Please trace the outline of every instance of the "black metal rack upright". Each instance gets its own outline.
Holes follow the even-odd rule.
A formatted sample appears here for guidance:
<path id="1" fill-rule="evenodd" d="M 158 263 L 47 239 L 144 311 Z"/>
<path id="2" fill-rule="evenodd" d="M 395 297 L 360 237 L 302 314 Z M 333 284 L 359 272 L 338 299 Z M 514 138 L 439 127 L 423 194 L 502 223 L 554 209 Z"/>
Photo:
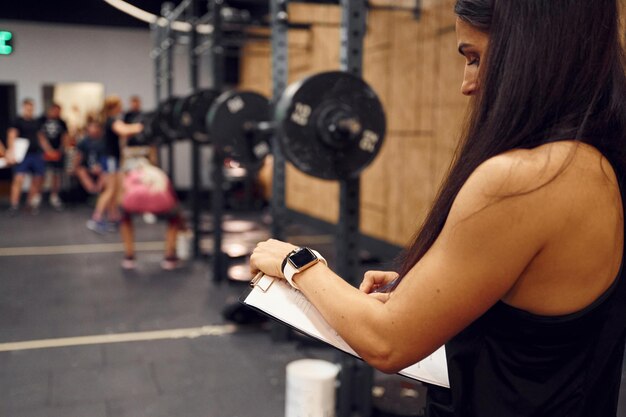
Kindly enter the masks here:
<path id="1" fill-rule="evenodd" d="M 353 285 L 358 286 L 360 278 L 359 264 L 360 180 L 358 177 L 340 181 L 340 209 L 337 230 L 337 273 Z M 366 364 L 346 354 L 339 354 L 338 361 L 341 365 L 340 380 L 337 405 L 337 417 L 370 417 L 372 410 L 371 390 L 374 370 Z M 340 69 L 357 76 L 362 77 L 363 50 L 367 13 L 368 0 L 340 0 L 342 11 L 341 34 Z M 272 65 L 273 97 L 274 103 L 280 96 L 286 87 L 288 79 L 288 46 L 287 39 L 288 25 L 287 0 L 271 0 L 270 6 L 272 35 Z M 272 137 L 272 149 L 274 160 L 271 209 L 273 221 L 272 226 L 272 237 L 284 240 L 287 211 L 285 201 L 285 158 L 281 150 L 277 137 Z M 274 324 L 272 328 L 272 340 L 283 341 L 288 338 L 289 330 L 280 324 Z"/>
<path id="2" fill-rule="evenodd" d="M 287 0 L 271 0 L 270 8 L 271 18 L 272 82 L 273 80 L 272 103 L 274 105 L 286 88 L 288 80 L 288 25 Z M 277 239 L 285 239 L 284 233 L 286 218 L 285 189 L 286 176 L 285 171 L 286 161 L 280 147 L 279 139 L 275 133 L 271 139 L 274 166 L 273 171 L 271 208 L 272 220 L 272 236 Z"/>
<path id="3" fill-rule="evenodd" d="M 200 235 L 201 213 L 202 209 L 201 204 L 201 179 L 200 170 L 201 166 L 200 155 L 202 147 L 198 141 L 192 139 L 192 179 L 191 204 L 193 235 L 193 255 L 196 259 L 200 257 Z M 192 92 L 197 93 L 200 87 L 199 74 L 200 67 L 199 62 L 200 57 L 198 28 L 199 4 L 199 0 L 192 0 L 191 6 L 191 29 L 189 43 L 189 59 L 190 81 Z"/>
<path id="4" fill-rule="evenodd" d="M 210 88 L 221 91 L 224 83 L 224 51 L 221 45 L 221 10 L 224 0 L 208 0 L 208 13 L 200 17 L 200 0 L 184 0 L 176 7 L 170 2 L 163 3 L 161 10 L 161 18 L 151 24 L 154 45 L 151 55 L 154 61 L 155 88 L 157 104 L 173 96 L 174 82 L 174 48 L 180 36 L 173 26 L 182 22 L 177 19 L 183 18 L 183 22 L 188 24 L 187 28 L 176 27 L 188 34 L 188 55 L 190 94 L 200 91 L 200 58 L 208 55 Z M 191 162 L 192 184 L 190 201 L 193 233 L 193 255 L 195 259 L 201 256 L 200 242 L 203 231 L 201 229 L 202 197 L 201 156 L 204 145 L 192 139 Z M 222 208 L 224 198 L 217 187 L 222 184 L 223 176 L 221 169 L 223 162 L 215 159 L 220 156 L 214 154 L 211 176 L 214 187 L 212 208 L 214 221 L 221 222 L 223 212 Z M 170 178 L 174 181 L 175 152 L 171 140 L 167 145 L 167 156 Z M 221 228 L 215 226 L 214 243 L 219 252 L 221 246 Z M 222 268 L 220 255 L 215 255 L 216 268 Z M 223 274 L 214 274 L 216 281 Z"/>
<path id="5" fill-rule="evenodd" d="M 358 286 L 360 281 L 359 266 L 359 243 L 360 235 L 359 231 L 360 213 L 360 177 L 340 181 L 340 208 L 337 235 L 337 270 L 339 275 L 354 286 Z M 346 354 L 340 353 L 339 358 L 341 369 L 339 378 L 340 382 L 337 399 L 337 417 L 351 417 L 356 415 L 360 417 L 369 417 L 372 412 L 372 402 L 371 389 L 373 381 L 373 371 L 370 366 Z M 364 37 L 366 32 L 367 0 L 341 0 L 342 15 L 341 28 L 340 69 L 360 77 L 362 73 Z"/>
<path id="6" fill-rule="evenodd" d="M 224 191 L 223 187 L 224 179 L 224 155 L 219 146 L 214 146 L 212 160 L 212 191 L 211 196 L 213 219 L 213 254 L 212 258 L 213 274 L 213 282 L 221 282 L 226 275 L 228 267 L 226 257 L 222 250 L 222 244 L 223 236 L 222 225 L 224 206 Z M 223 4 L 223 0 L 209 0 L 209 7 L 210 22 L 213 28 L 211 35 L 210 55 L 213 80 L 212 88 L 222 91 L 224 82 L 224 50 L 221 43 L 222 35 L 222 20 L 221 11 Z"/>
<path id="7" fill-rule="evenodd" d="M 271 0 L 270 6 L 271 22 L 272 80 L 273 84 L 272 97 L 272 105 L 275 105 L 287 86 L 288 78 L 288 25 L 287 0 Z M 282 151 L 278 136 L 274 134 L 271 139 L 273 162 L 271 213 L 272 220 L 271 231 L 272 237 L 279 240 L 285 240 L 285 230 L 287 219 L 287 214 L 285 198 L 286 170 L 286 159 Z M 286 341 L 289 337 L 290 332 L 289 328 L 275 321 L 271 328 L 271 337 L 273 341 Z"/>
<path id="8" fill-rule="evenodd" d="M 161 103 L 164 100 L 172 97 L 174 89 L 174 50 L 179 35 L 173 28 L 173 23 L 188 12 L 194 0 L 184 0 L 176 7 L 170 2 L 163 3 L 161 9 L 161 18 L 156 20 L 151 26 L 154 44 L 151 55 L 154 61 L 155 75 L 155 98 L 157 103 Z M 167 143 L 167 156 L 169 176 L 173 184 L 175 184 L 175 153 L 173 141 L 169 140 Z M 193 89 L 194 78 L 192 76 L 191 81 Z M 163 85 L 165 88 L 165 95 L 162 94 Z M 195 29 L 191 36 L 195 35 Z"/>

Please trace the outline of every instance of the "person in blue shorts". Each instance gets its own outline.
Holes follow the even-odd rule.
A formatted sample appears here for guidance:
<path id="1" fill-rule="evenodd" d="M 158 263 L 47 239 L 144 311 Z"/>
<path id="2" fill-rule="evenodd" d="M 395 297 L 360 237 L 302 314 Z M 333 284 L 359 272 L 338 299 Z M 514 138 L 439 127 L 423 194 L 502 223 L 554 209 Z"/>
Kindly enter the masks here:
<path id="1" fill-rule="evenodd" d="M 13 168 L 13 178 L 11 186 L 9 215 L 18 214 L 21 192 L 26 175 L 31 174 L 32 178 L 27 199 L 27 203 L 33 214 L 37 214 L 40 201 L 40 191 L 46 167 L 42 151 L 51 152 L 52 150 L 47 140 L 40 132 L 41 122 L 34 117 L 34 105 L 32 99 L 24 99 L 22 103 L 21 115 L 12 121 L 7 132 L 7 150 L 6 157 L 9 164 L 16 164 Z M 23 161 L 17 163 L 15 156 L 15 145 L 17 137 L 29 140 L 29 146 Z"/>

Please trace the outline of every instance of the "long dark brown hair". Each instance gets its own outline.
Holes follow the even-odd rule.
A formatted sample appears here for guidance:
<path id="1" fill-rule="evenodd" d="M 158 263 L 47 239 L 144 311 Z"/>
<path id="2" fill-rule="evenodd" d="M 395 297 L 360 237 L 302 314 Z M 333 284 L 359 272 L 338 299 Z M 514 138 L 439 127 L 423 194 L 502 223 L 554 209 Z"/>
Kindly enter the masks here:
<path id="1" fill-rule="evenodd" d="M 446 178 L 425 221 L 412 243 L 400 258 L 399 272 L 402 277 L 424 256 L 441 232 L 454 200 L 471 173 L 487 159 L 515 148 L 532 148 L 551 141 L 571 139 L 590 144 L 609 157 L 617 173 L 624 173 L 626 145 L 626 81 L 623 50 L 619 40 L 618 0 L 596 0 L 592 1 L 570 0 L 456 0 L 455 12 L 459 18 L 489 35 L 487 57 L 481 57 L 480 88 L 470 110 L 467 123 Z"/>

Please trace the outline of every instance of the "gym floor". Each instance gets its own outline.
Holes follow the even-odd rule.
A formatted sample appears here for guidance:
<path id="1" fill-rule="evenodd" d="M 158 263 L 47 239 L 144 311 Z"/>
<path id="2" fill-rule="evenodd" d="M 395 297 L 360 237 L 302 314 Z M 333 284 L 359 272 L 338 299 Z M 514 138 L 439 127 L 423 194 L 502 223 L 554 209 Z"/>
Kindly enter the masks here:
<path id="1" fill-rule="evenodd" d="M 84 228 L 90 209 L 82 206 L 58 212 L 44 209 L 36 216 L 23 212 L 13 219 L 2 213 L 0 226 L 0 415 L 12 417 L 144 417 L 176 416 L 195 417 L 278 417 L 284 415 L 285 365 L 300 358 L 336 359 L 336 351 L 297 338 L 288 342 L 272 342 L 268 324 L 241 326 L 226 322 L 222 316 L 223 306 L 235 302 L 246 286 L 229 282 L 214 283 L 210 276 L 210 263 L 205 260 L 191 261 L 175 271 L 162 271 L 160 267 L 163 224 L 147 225 L 137 218 L 138 268 L 130 273 L 119 267 L 122 254 L 118 234 L 98 235 Z M 333 253 L 332 237 L 319 235 L 300 226 L 297 239 L 327 254 Z M 246 240 L 245 232 L 227 235 L 226 241 Z M 256 239 L 264 227 L 258 215 Z M 618 416 L 626 416 L 623 405 Z M 376 373 L 377 382 L 385 377 Z"/>
<path id="2" fill-rule="evenodd" d="M 243 416 L 276 417 L 284 414 L 285 365 L 293 360 L 305 357 L 333 358 L 334 352 L 324 348 L 301 347 L 296 342 L 273 343 L 265 326 L 234 326 L 224 321 L 221 312 L 226 303 L 234 302 L 246 286 L 226 282 L 216 285 L 209 275 L 210 265 L 207 261 L 190 262 L 176 271 L 162 271 L 159 265 L 164 225 L 147 225 L 137 218 L 137 241 L 142 242 L 137 271 L 127 272 L 120 268 L 121 250 L 118 234 L 98 235 L 84 228 L 90 211 L 86 208 L 55 212 L 43 209 L 36 217 L 24 212 L 15 218 L 1 217 L 0 252 L 1 277 L 0 287 L 0 415 L 26 417 L 199 416 Z M 127 333 L 156 339 L 145 341 L 118 342 Z M 204 331 L 210 335 L 176 338 L 173 330 L 181 330 L 186 337 Z M 10 344 L 25 341 L 37 341 L 29 344 Z M 80 336 L 94 336 L 86 339 L 74 339 Z"/>

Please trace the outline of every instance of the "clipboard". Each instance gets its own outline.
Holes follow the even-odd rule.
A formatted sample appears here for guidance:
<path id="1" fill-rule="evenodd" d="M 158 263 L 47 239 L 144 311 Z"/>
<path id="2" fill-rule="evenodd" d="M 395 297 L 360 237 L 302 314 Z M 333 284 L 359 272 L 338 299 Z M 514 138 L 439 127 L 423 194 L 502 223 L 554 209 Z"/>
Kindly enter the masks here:
<path id="1" fill-rule="evenodd" d="M 245 305 L 258 311 L 308 336 L 318 340 L 355 357 L 361 359 L 358 355 L 324 319 L 319 312 L 300 291 L 294 289 L 284 280 L 259 273 L 252 280 L 248 289 L 240 296 L 239 301 Z M 409 378 L 446 388 L 450 387 L 448 375 L 445 344 L 429 356 L 421 361 L 404 369 L 398 373 Z"/>

